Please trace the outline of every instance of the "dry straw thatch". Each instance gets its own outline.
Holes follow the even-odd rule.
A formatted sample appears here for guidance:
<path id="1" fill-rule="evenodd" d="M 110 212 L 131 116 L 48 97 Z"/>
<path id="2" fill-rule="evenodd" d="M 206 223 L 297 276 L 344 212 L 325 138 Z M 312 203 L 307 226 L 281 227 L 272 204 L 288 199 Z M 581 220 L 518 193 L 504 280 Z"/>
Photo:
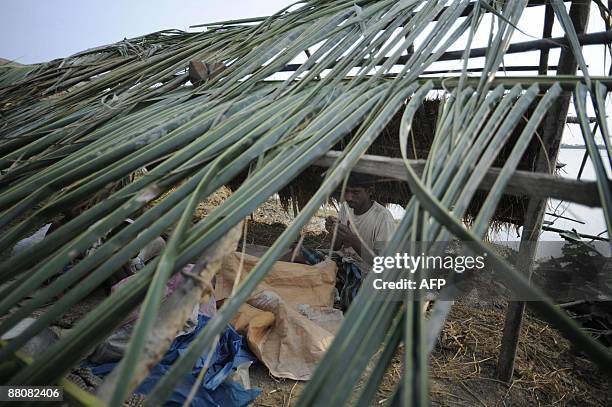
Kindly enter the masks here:
<path id="1" fill-rule="evenodd" d="M 305 0 L 268 17 L 211 24 L 202 32 L 163 31 L 38 65 L 0 65 L 0 228 L 0 252 L 8 252 L 19 239 L 49 220 L 61 219 L 62 225 L 37 244 L 0 263 L 0 314 L 2 335 L 47 302 L 56 300 L 44 315 L 0 349 L 0 360 L 16 360 L 23 345 L 97 288 L 145 246 L 170 228 L 167 247 L 129 282 L 88 313 L 57 342 L 30 361 L 19 360 L 4 370 L 6 383 L 26 385 L 56 383 L 138 306 L 139 316 L 127 350 L 112 380 L 96 398 L 71 390 L 66 394 L 82 405 L 122 405 L 150 367 L 137 365 L 142 355 L 163 355 L 164 344 L 147 342 L 160 319 L 167 322 L 168 311 L 159 305 L 167 280 L 189 263 L 212 264 L 219 252 L 235 249 L 235 230 L 245 218 L 331 150 L 344 147 L 343 155 L 328 170 L 322 183 L 314 182 L 299 212 L 241 284 L 146 398 L 149 405 L 162 405 L 202 353 L 210 348 L 236 311 L 367 151 L 402 155 L 410 195 L 405 214 L 383 254 L 392 255 L 411 240 L 429 242 L 457 239 L 470 242 L 474 250 L 485 253 L 509 288 L 543 299 L 530 305 L 606 372 L 612 375 L 612 355 L 585 332 L 536 287 L 483 240 L 492 219 L 502 219 L 503 193 L 543 122 L 556 129 L 566 116 L 558 107 L 573 98 L 588 154 L 595 167 L 597 193 L 609 230 L 612 224 L 612 191 L 607 174 L 612 158 L 605 104 L 611 78 L 590 76 L 580 44 L 609 43 L 612 33 L 577 34 L 579 15 L 588 15 L 589 2 L 575 0 L 569 13 L 561 0 L 549 2 L 566 37 L 512 45 L 513 33 L 529 7 L 542 6 L 544 1 Z M 376 292 L 377 301 L 360 292 L 314 376 L 299 397 L 300 406 L 342 405 L 352 399 L 369 406 L 400 342 L 406 344 L 402 357 L 404 375 L 395 387 L 392 401 L 414 406 L 428 404 L 428 356 L 437 328 L 449 312 L 441 302 L 425 320 L 421 303 Z M 536 75 L 513 77 L 498 74 L 507 53 L 563 46 L 562 55 L 573 54 L 573 70 L 561 77 Z M 243 173 L 250 175 L 222 204 L 194 225 L 192 221 L 200 203 Z M 437 60 L 461 59 L 464 68 L 455 79 L 424 75 Z M 226 67 L 192 88 L 188 68 L 191 61 Z M 485 174 L 495 165 L 504 165 L 481 203 L 475 194 Z M 599 154 L 586 109 L 592 108 L 605 142 L 606 157 Z M 426 159 L 427 174 L 418 175 L 408 161 L 414 149 Z M 135 220 L 84 257 L 88 248 L 128 218 Z M 425 107 L 436 88 L 446 101 L 440 115 Z M 381 354 L 358 395 L 352 390 L 379 349 Z M 467 67 L 471 56 L 484 58 L 480 74 L 469 78 Z M 488 33 L 486 46 L 477 49 L 471 41 L 480 29 Z M 406 202 L 409 195 L 401 191 L 380 200 Z M 150 171 L 126 185 L 121 181 L 144 167 Z M 600 2 L 595 2 L 608 23 L 611 12 Z M 213 269 L 196 276 L 209 285 Z M 106 199 L 90 199 L 105 188 L 111 195 Z M 287 68 L 303 54 L 309 56 L 303 64 Z M 468 42 L 455 52 L 452 45 L 465 37 Z M 72 217 L 71 209 L 85 203 L 84 210 Z M 155 333 L 171 338 L 177 333 L 169 330 Z M 290 70 L 289 78 L 277 80 L 277 74 Z M 443 117 L 431 132 L 433 117 Z M 387 278 L 398 278 L 396 269 Z"/>
<path id="2" fill-rule="evenodd" d="M 438 114 L 442 100 L 434 98 L 424 100 L 414 117 L 409 139 L 409 158 L 418 159 L 427 159 L 435 134 Z M 311 166 L 306 169 L 287 186 L 278 192 L 283 206 L 289 211 L 294 201 L 302 208 L 318 190 L 326 173 L 326 168 Z M 399 110 L 389 122 L 365 154 L 401 158 L 399 139 L 400 126 L 403 110 Z M 505 223 L 511 223 L 519 226 L 523 224 L 527 203 L 526 197 L 504 195 L 498 204 L 492 219 L 492 227 L 496 228 Z M 374 198 L 379 203 L 406 206 L 412 196 L 408 184 L 389 178 L 380 178 L 376 179 Z M 517 168 L 520 170 L 533 171 L 534 162 L 541 148 L 540 137 L 538 133 L 524 153 Z M 518 125 L 507 143 L 501 150 L 495 162 L 494 167 L 502 167 L 528 120 L 528 113 L 523 123 Z M 476 192 L 466 214 L 465 221 L 470 222 L 475 218 L 486 198 L 486 192 Z M 335 151 L 343 150 L 353 138 L 355 130 L 333 147 Z M 246 177 L 246 173 L 230 185 L 236 189 Z M 339 199 L 339 191 L 333 194 L 334 199 Z M 537 132 L 543 132 L 541 128 Z"/>

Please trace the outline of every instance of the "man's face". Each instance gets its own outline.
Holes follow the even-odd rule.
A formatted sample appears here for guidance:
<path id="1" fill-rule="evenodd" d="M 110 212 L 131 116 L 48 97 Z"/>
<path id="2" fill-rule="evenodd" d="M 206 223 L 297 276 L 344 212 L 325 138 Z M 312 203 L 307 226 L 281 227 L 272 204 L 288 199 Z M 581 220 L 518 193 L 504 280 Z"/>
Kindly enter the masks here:
<path id="1" fill-rule="evenodd" d="M 363 207 L 369 203 L 370 199 L 370 194 L 367 188 L 363 187 L 353 187 L 347 186 L 345 190 L 344 196 L 346 201 L 349 206 L 354 209 Z"/>

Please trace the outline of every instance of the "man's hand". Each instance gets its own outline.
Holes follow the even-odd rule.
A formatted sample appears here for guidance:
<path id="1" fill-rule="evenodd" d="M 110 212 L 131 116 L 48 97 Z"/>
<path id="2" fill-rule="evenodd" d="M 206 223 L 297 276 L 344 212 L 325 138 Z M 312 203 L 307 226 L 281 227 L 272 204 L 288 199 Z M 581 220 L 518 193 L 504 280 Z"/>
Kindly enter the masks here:
<path id="1" fill-rule="evenodd" d="M 361 243 L 357 236 L 350 227 L 339 223 L 338 219 L 333 217 L 327 217 L 325 220 L 325 225 L 326 229 L 329 233 L 333 233 L 334 230 L 337 226 L 336 241 L 335 239 L 334 249 L 337 250 L 344 246 L 345 248 L 351 247 L 358 253 L 360 253 Z"/>
<path id="2" fill-rule="evenodd" d="M 351 247 L 358 253 L 360 253 L 361 243 L 357 235 L 353 232 L 349 226 L 338 224 L 337 237 L 338 242 L 342 244 L 345 247 Z"/>

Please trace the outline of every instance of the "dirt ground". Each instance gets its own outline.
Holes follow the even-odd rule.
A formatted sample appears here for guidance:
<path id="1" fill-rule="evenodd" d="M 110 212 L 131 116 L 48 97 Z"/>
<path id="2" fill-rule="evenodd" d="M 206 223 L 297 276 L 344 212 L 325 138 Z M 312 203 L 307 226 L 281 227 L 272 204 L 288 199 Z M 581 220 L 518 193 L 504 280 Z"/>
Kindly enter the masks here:
<path id="1" fill-rule="evenodd" d="M 505 311 L 505 303 L 491 304 L 458 302 L 451 311 L 431 357 L 430 370 L 430 384 L 432 404 L 442 406 L 482 406 L 573 405 L 612 406 L 612 381 L 599 372 L 594 364 L 578 352 L 555 330 L 528 311 L 520 339 L 514 375 L 510 384 L 502 383 L 495 379 L 496 360 L 499 350 Z M 253 405 L 273 407 L 294 405 L 306 383 L 272 377 L 263 365 L 257 364 L 250 368 L 250 384 L 263 390 Z M 282 209 L 276 200 L 270 199 L 248 219 L 246 242 L 269 247 L 282 232 L 293 217 Z M 373 405 L 383 405 L 392 393 L 402 374 L 401 348 L 388 368 Z M 328 248 L 330 243 L 330 235 L 322 231 L 323 217 L 329 214 L 327 210 L 314 219 L 304 228 L 304 244 L 312 248 Z M 211 200 L 199 206 L 194 221 L 203 218 L 229 195 L 229 191 L 223 189 L 217 192 Z M 72 319 L 61 320 L 62 324 L 68 326 L 82 314 L 73 312 Z M 99 300 L 94 295 L 88 301 Z"/>
<path id="2" fill-rule="evenodd" d="M 478 307 L 468 304 L 457 303 L 451 311 L 437 345 L 431 356 L 431 380 L 430 384 L 432 405 L 443 406 L 551 406 L 555 405 L 608 406 L 612 403 L 612 382 L 597 370 L 596 366 L 584 356 L 576 353 L 568 342 L 555 330 L 529 313 L 526 315 L 520 340 L 513 379 L 509 385 L 494 379 L 505 309 L 496 307 L 490 308 Z M 285 379 L 276 379 L 270 375 L 263 365 L 259 364 L 250 369 L 251 385 L 259 388 L 263 391 L 255 402 L 256 406 L 289 406 L 296 402 L 306 383 Z M 374 405 L 382 405 L 391 395 L 401 377 L 402 367 L 400 346 L 379 389 Z"/>
<path id="3" fill-rule="evenodd" d="M 491 406 L 524 405 L 609 405 L 612 400 L 612 383 L 585 356 L 578 354 L 558 332 L 529 312 L 526 313 L 520 339 L 512 382 L 508 385 L 494 379 L 506 306 L 491 306 L 458 303 L 453 307 L 431 359 L 432 399 L 438 405 L 482 405 Z"/>
<path id="4" fill-rule="evenodd" d="M 585 356 L 573 349 L 570 343 L 548 324 L 540 320 L 528 310 L 526 314 L 520 339 L 513 378 L 509 384 L 498 381 L 495 374 L 506 308 L 505 303 L 461 302 L 455 303 L 431 356 L 430 371 L 431 402 L 435 406 L 533 406 L 574 405 L 605 406 L 612 405 L 612 382 Z M 255 406 L 289 406 L 295 404 L 306 383 L 285 379 L 276 379 L 270 375 L 264 366 L 257 364 L 250 369 L 251 385 L 259 388 L 263 391 L 255 402 Z M 291 217 L 286 212 L 280 216 L 275 216 L 280 209 L 274 201 L 268 201 L 248 223 L 247 243 L 269 246 L 282 233 Z M 402 374 L 401 345 L 383 380 L 373 405 L 383 405 L 391 395 Z M 329 247 L 329 235 L 316 227 L 321 221 L 315 219 L 305 233 L 304 243 L 310 247 L 323 248 Z M 277 207 L 271 212 L 265 206 Z"/>

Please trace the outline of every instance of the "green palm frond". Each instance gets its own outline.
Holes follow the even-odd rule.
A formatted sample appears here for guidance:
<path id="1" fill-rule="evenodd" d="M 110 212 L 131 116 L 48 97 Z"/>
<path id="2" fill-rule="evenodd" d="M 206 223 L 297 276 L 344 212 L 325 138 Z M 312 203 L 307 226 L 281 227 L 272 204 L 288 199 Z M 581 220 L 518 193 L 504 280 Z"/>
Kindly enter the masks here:
<path id="1" fill-rule="evenodd" d="M 0 64 L 0 252 L 8 253 L 16 242 L 50 220 L 61 225 L 45 239 L 0 263 L 0 334 L 4 334 L 49 301 L 55 301 L 45 314 L 0 348 L 0 360 L 13 358 L 29 339 L 38 334 L 103 283 L 151 241 L 171 229 L 170 239 L 162 254 L 80 320 L 73 329 L 27 364 L 21 364 L 5 381 L 12 384 L 55 384 L 140 305 L 140 312 L 130 343 L 110 390 L 95 400 L 77 396 L 79 403 L 118 405 L 138 386 L 137 362 L 158 315 L 166 280 L 211 247 L 240 222 L 349 134 L 353 137 L 310 200 L 148 396 L 147 405 L 161 405 L 203 352 L 207 350 L 305 225 L 345 179 L 394 116 L 403 109 L 399 142 L 412 197 L 385 254 L 394 254 L 402 248 L 435 250 L 418 244 L 459 239 L 489 256 L 510 288 L 546 299 L 531 305 L 610 375 L 612 356 L 483 241 L 501 195 L 538 128 L 563 91 L 573 97 L 589 156 L 594 163 L 600 200 L 608 227 L 612 224 L 612 196 L 608 174 L 612 160 L 605 102 L 612 78 L 589 76 L 577 34 L 561 0 L 552 3 L 584 76 L 497 76 L 517 25 L 530 2 L 386 0 L 300 1 L 268 17 L 205 24 L 207 30 L 196 33 L 166 30 L 37 65 Z M 432 337 L 451 307 L 443 303 L 433 322 L 424 316 L 420 299 L 361 289 L 334 340 L 300 398 L 299 405 L 369 405 L 400 342 L 404 342 L 404 374 L 391 401 L 408 405 L 429 403 L 428 360 Z M 435 90 L 444 96 L 432 145 L 422 175 L 416 174 L 408 159 L 410 130 L 418 107 Z M 462 221 L 481 182 L 517 128 L 522 129 L 470 229 Z M 248 177 L 227 200 L 197 224 L 190 223 L 196 206 L 220 188 L 248 171 Z M 428 69 L 463 38 L 468 43 L 461 55 L 461 74 L 454 77 L 424 77 Z M 487 12 L 492 19 L 482 72 L 479 77 L 468 77 L 470 51 Z M 188 86 L 190 61 L 224 64 L 224 68 L 195 86 Z M 601 157 L 586 114 L 589 97 L 605 144 L 607 159 Z M 80 255 L 129 217 L 135 219 L 82 259 Z M 125 186 L 121 181 L 144 168 L 144 174 Z M 352 391 L 366 373 L 365 385 L 355 398 Z M 289 73 L 286 69 L 306 54 L 306 60 Z M 377 362 L 366 375 L 371 359 Z M 106 199 L 89 199 L 99 193 Z"/>

